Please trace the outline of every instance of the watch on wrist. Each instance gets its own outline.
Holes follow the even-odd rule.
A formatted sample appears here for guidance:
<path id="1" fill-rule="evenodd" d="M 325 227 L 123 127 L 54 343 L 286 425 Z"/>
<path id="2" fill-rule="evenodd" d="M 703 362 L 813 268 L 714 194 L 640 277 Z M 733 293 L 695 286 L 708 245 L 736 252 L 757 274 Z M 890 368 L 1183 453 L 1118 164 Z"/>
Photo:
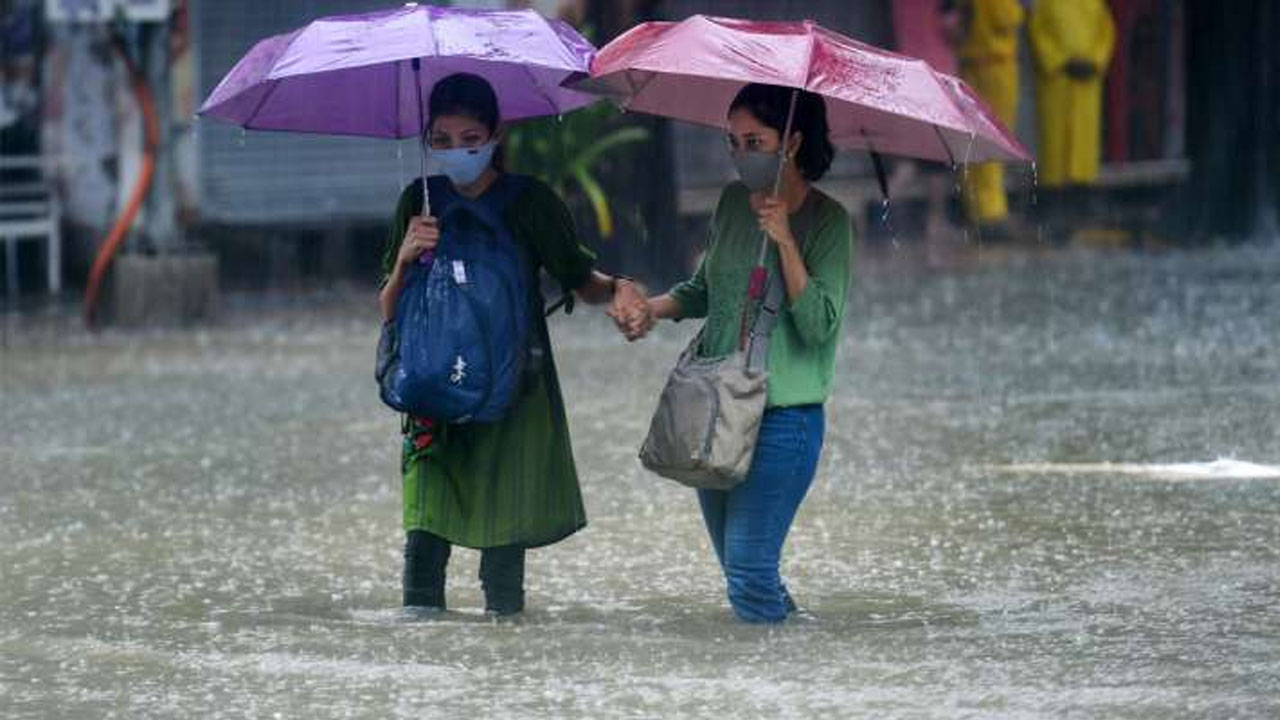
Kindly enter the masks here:
<path id="1" fill-rule="evenodd" d="M 634 279 L 628 276 L 622 275 L 611 275 L 610 284 L 611 298 L 616 295 L 620 281 L 625 281 L 635 283 Z"/>

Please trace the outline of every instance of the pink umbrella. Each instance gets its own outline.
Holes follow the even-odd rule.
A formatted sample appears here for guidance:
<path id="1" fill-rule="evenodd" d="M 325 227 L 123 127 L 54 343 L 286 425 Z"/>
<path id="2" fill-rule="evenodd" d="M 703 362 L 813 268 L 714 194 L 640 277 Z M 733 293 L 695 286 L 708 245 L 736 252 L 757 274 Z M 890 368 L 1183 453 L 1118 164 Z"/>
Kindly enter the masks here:
<path id="1" fill-rule="evenodd" d="M 747 83 L 766 83 L 811 91 L 826 98 L 832 142 L 841 147 L 955 163 L 994 160 L 1032 160 L 1028 152 L 961 80 L 935 71 L 924 61 L 876 48 L 823 28 L 811 21 L 793 22 L 754 21 L 697 15 L 680 22 L 650 22 L 639 25 L 602 48 L 591 63 L 590 78 L 575 83 L 576 88 L 612 97 L 627 109 L 723 128 L 732 98 Z"/>

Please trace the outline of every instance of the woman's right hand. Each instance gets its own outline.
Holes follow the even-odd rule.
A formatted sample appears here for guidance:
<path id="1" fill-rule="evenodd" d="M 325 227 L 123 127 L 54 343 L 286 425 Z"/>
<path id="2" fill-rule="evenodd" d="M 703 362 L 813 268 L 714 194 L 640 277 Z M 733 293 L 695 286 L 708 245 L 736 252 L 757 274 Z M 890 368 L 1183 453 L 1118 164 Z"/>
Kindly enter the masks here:
<path id="1" fill-rule="evenodd" d="M 404 267 L 416 261 L 423 253 L 435 248 L 439 241 L 440 234 L 436 218 L 424 215 L 411 217 L 401 244 L 397 260 L 399 266 Z"/>

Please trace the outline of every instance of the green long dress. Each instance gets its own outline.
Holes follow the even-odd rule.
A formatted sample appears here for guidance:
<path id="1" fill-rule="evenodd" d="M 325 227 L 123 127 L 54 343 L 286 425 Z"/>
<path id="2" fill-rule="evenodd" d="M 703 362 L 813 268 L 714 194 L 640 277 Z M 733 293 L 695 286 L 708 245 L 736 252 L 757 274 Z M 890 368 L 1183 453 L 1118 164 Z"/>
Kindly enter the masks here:
<path id="1" fill-rule="evenodd" d="M 454 544 L 475 548 L 513 545 L 535 547 L 557 542 L 585 526 L 586 518 L 572 452 L 566 416 L 545 320 L 539 311 L 535 331 L 540 334 L 547 352 L 540 374 L 503 419 L 497 422 L 437 426 L 428 433 L 417 420 L 406 418 L 402 457 L 404 530 L 426 530 Z M 577 240 L 572 218 L 561 200 L 548 185 L 529 177 L 519 197 L 511 202 L 504 216 L 516 241 L 527 244 L 537 269 L 543 269 L 567 291 L 582 286 L 590 277 L 596 256 Z M 410 218 L 422 212 L 422 188 L 420 178 L 401 192 L 383 263 L 384 273 L 390 273 Z"/>

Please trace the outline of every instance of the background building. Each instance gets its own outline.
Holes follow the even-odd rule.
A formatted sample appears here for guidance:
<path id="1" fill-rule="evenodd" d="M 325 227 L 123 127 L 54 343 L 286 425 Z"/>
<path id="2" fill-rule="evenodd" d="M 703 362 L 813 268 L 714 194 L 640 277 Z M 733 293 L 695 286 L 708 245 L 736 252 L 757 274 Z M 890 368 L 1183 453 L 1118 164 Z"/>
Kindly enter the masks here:
<path id="1" fill-rule="evenodd" d="M 385 224 L 399 189 L 418 173 L 417 146 L 410 140 L 400 142 L 249 132 L 192 118 L 198 104 L 256 39 L 294 28 L 317 16 L 387 7 L 385 0 L 152 0 L 128 5 L 166 22 L 74 22 L 78 0 L 2 0 L 0 4 L 0 130 L 0 156 L 45 156 L 60 203 L 66 248 L 61 271 L 73 286 L 82 283 L 92 256 L 127 200 L 142 164 L 141 117 L 121 52 L 142 60 L 164 119 L 156 186 L 127 247 L 140 252 L 170 252 L 196 244 L 218 255 L 224 286 L 258 288 L 375 277 Z M 1195 242 L 1217 237 L 1242 238 L 1275 231 L 1276 93 L 1278 11 L 1264 0 L 1246 0 L 1228 5 L 1197 0 L 1111 0 L 1118 41 L 1105 95 L 1104 162 L 1098 225 L 1132 229 L 1127 241 Z M 716 131 L 625 115 L 609 125 L 639 124 L 650 131 L 645 149 L 607 159 L 597 169 L 618 217 L 615 234 L 603 238 L 579 201 L 581 230 L 611 268 L 665 282 L 685 271 L 671 257 L 693 262 L 704 221 L 719 189 L 733 173 Z M 810 18 L 863 41 L 892 45 L 891 0 L 547 0 L 533 3 L 541 12 L 574 18 L 601 44 L 639 20 L 707 13 L 760 18 Z M 878 192 L 864 154 L 842 153 L 823 187 L 850 206 L 869 242 L 886 234 L 877 223 Z M 1023 41 L 1023 96 L 1016 133 L 1035 149 L 1033 72 Z M 23 288 L 39 289 L 44 255 L 31 243 L 16 252 Z M 1013 171 L 1009 183 L 1029 213 L 1032 173 Z M 912 196 L 908 193 L 894 213 L 909 238 Z M 491 0 L 459 4 L 494 7 L 525 3 Z M 3 170 L 6 183 L 24 180 L 16 171 Z"/>

